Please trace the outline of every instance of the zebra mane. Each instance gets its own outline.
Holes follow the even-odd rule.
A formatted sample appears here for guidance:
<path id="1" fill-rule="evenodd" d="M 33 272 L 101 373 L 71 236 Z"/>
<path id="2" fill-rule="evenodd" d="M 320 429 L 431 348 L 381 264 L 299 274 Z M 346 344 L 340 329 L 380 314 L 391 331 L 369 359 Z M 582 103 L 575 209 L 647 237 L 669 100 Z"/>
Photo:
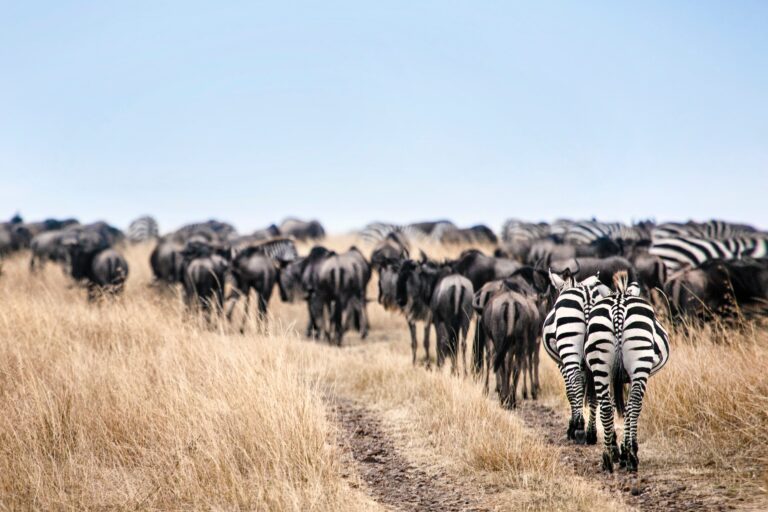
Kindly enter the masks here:
<path id="1" fill-rule="evenodd" d="M 628 283 L 628 273 L 626 270 L 622 270 L 613 275 L 613 282 L 615 290 L 623 295 L 627 291 Z"/>

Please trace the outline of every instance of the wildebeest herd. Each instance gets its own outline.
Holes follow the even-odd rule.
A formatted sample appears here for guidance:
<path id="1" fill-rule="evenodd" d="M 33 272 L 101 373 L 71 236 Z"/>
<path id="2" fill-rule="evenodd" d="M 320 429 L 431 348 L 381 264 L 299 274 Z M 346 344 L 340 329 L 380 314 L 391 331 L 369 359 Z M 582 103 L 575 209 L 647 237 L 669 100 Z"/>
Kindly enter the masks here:
<path id="1" fill-rule="evenodd" d="M 572 411 L 566 435 L 577 443 L 595 443 L 597 406 L 605 432 L 604 469 L 612 471 L 616 462 L 631 471 L 637 470 L 637 423 L 648 378 L 662 368 L 669 358 L 669 338 L 662 322 L 698 322 L 763 315 L 768 303 L 768 235 L 750 226 L 719 221 L 656 224 L 650 220 L 633 224 L 559 220 L 550 224 L 508 220 L 498 236 L 484 225 L 461 229 L 448 221 L 423 222 L 406 225 L 372 223 L 357 234 L 370 249 L 370 259 L 355 245 L 340 254 L 317 243 L 326 235 L 319 222 L 293 219 L 241 236 L 232 225 L 215 220 L 187 225 L 160 237 L 156 221 L 147 215 L 135 220 L 126 234 L 103 222 L 82 225 L 71 219 L 26 223 L 18 216 L 0 225 L 0 255 L 30 249 L 30 271 L 35 272 L 48 261 L 58 262 L 75 281 L 85 284 L 91 301 L 104 294 L 119 294 L 128 276 L 128 264 L 118 250 L 122 243 L 153 242 L 150 263 L 156 285 L 181 288 L 189 309 L 202 310 L 209 321 L 219 312 L 232 321 L 235 305 L 242 299 L 247 314 L 251 294 L 256 296 L 258 318 L 265 322 L 268 304 L 276 284 L 283 302 L 305 301 L 308 313 L 306 336 L 342 346 L 344 334 L 354 328 L 364 339 L 369 331 L 366 292 L 373 273 L 378 275 L 378 304 L 405 317 L 410 334 L 413 365 L 417 365 L 418 327 L 421 322 L 425 366 L 430 367 L 430 336 L 434 329 L 436 362 L 439 368 L 450 358 L 452 374 L 481 374 L 485 391 L 490 392 L 490 373 L 494 373 L 501 405 L 514 408 L 521 376 L 523 400 L 539 393 L 539 351 L 541 343 L 561 372 Z M 455 259 L 434 259 L 417 248 L 437 245 L 462 245 L 466 249 Z M 625 417 L 624 439 L 619 447 L 614 429 L 614 407 Z M 298 254 L 296 241 L 315 243 L 304 256 Z M 476 325 L 472 339 L 468 340 L 472 319 Z M 467 363 L 467 346 L 472 345 L 471 360 Z"/>

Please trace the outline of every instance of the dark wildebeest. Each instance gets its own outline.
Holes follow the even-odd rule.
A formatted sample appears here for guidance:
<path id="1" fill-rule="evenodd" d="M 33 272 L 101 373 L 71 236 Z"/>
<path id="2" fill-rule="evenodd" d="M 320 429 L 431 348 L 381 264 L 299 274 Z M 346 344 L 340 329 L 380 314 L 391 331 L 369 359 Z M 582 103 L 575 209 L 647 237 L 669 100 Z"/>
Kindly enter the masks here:
<path id="1" fill-rule="evenodd" d="M 516 393 L 520 372 L 524 375 L 523 387 L 526 388 L 526 370 L 531 365 L 532 355 L 538 352 L 538 340 L 543 320 L 536 297 L 527 293 L 514 283 L 507 283 L 503 290 L 497 292 L 487 301 L 482 314 L 482 325 L 486 333 L 487 351 L 484 385 L 485 392 L 489 392 L 489 378 L 491 365 L 497 373 L 500 403 L 506 408 L 516 408 Z M 537 383 L 532 378 L 532 391 L 536 391 Z"/>
<path id="2" fill-rule="evenodd" d="M 471 282 L 462 276 L 454 274 L 449 265 L 440 265 L 435 262 L 427 260 L 423 252 L 421 261 L 405 260 L 400 264 L 396 284 L 396 300 L 406 317 L 411 335 L 413 364 L 416 364 L 417 345 L 416 322 L 421 321 L 425 323 L 424 337 L 425 363 L 429 368 L 429 326 L 434 323 L 438 335 L 437 354 L 438 365 L 442 365 L 445 355 L 450 355 L 454 364 L 457 353 L 457 344 L 460 334 L 464 333 L 464 343 L 466 336 L 462 327 L 471 320 L 471 297 L 472 293 Z M 445 287 L 439 285 L 442 280 L 452 275 L 461 278 L 450 280 Z"/>
<path id="3" fill-rule="evenodd" d="M 320 222 L 316 220 L 304 221 L 294 218 L 286 218 L 279 226 L 280 233 L 284 236 L 290 236 L 300 241 L 319 240 L 325 238 L 325 231 Z"/>
<path id="4" fill-rule="evenodd" d="M 50 231 L 45 231 L 38 234 L 33 237 L 30 244 L 31 251 L 30 266 L 30 270 L 34 271 L 39 267 L 43 267 L 47 261 L 61 262 L 65 262 L 67 257 L 67 252 L 62 243 L 63 238 L 67 234 L 67 230 L 54 230 Z"/>
<path id="5" fill-rule="evenodd" d="M 204 312 L 208 321 L 212 320 L 214 312 L 223 310 L 225 280 L 229 269 L 229 262 L 227 258 L 229 252 L 225 247 L 211 245 L 199 240 L 194 240 L 187 243 L 181 253 L 183 259 L 181 271 L 185 295 L 185 301 L 188 307 L 197 306 Z"/>
<path id="6" fill-rule="evenodd" d="M 293 241 L 288 239 L 276 239 L 253 244 L 240 250 L 233 250 L 233 256 L 231 266 L 231 273 L 233 280 L 233 286 L 228 299 L 230 303 L 227 312 L 227 318 L 231 320 L 236 303 L 240 297 L 244 297 L 245 307 L 241 328 L 243 332 L 247 318 L 250 294 L 251 290 L 256 291 L 257 297 L 259 320 L 265 320 L 269 301 L 279 276 L 281 266 L 296 259 L 297 255 Z"/>
<path id="7" fill-rule="evenodd" d="M 317 293 L 318 273 L 320 265 L 332 254 L 329 250 L 321 246 L 314 246 L 306 257 L 298 258 L 284 266 L 279 273 L 278 282 L 282 302 L 293 302 L 298 295 L 306 301 L 308 309 L 308 324 L 306 330 L 306 336 L 310 338 L 318 338 L 323 331 L 323 303 Z"/>
<path id="8" fill-rule="evenodd" d="M 97 232 L 90 231 L 68 233 L 61 242 L 68 254 L 70 276 L 77 282 L 85 282 L 88 292 L 88 298 L 91 302 L 103 293 L 116 294 L 122 292 L 129 270 L 128 263 L 118 252 L 111 248 Z"/>
<path id="9" fill-rule="evenodd" d="M 183 258 L 182 251 L 184 246 L 175 241 L 172 237 L 164 237 L 159 240 L 150 255 L 150 265 L 156 282 L 168 284 L 181 283 L 183 280 L 182 270 L 183 264 Z"/>
<path id="10" fill-rule="evenodd" d="M 365 304 L 366 300 L 365 296 L 366 288 L 371 276 L 370 266 L 357 248 L 353 247 L 344 254 L 330 254 L 320 266 L 318 270 L 316 293 L 324 308 L 329 313 L 329 324 L 323 323 L 325 337 L 330 341 L 332 336 L 334 342 L 340 346 L 342 342 L 343 335 L 350 322 L 354 323 L 363 338 L 367 336 L 368 324 Z"/>
<path id="11" fill-rule="evenodd" d="M 586 257 L 605 258 L 622 254 L 622 245 L 618 242 L 606 237 L 599 238 L 587 245 L 577 245 L 560 243 L 550 236 L 544 239 L 533 242 L 527 257 L 528 264 L 533 264 L 539 261 L 547 261 L 554 262 Z"/>
<path id="12" fill-rule="evenodd" d="M 567 268 L 576 268 L 579 270 L 574 271 L 574 277 L 578 282 L 590 276 L 597 275 L 602 283 L 609 287 L 613 286 L 613 276 L 620 271 L 625 271 L 629 274 L 630 282 L 637 282 L 637 278 L 634 266 L 625 258 L 618 256 L 614 256 L 606 258 L 582 257 L 563 261 L 553 262 L 551 267 L 554 272 L 560 273 Z"/>
<path id="13" fill-rule="evenodd" d="M 458 274 L 451 274 L 439 280 L 432 295 L 430 307 L 432 314 L 432 320 L 436 330 L 437 364 L 440 368 L 447 354 L 451 359 L 451 374 L 459 373 L 457 360 L 459 351 L 461 352 L 463 374 L 467 375 L 466 351 L 468 330 L 473 313 L 472 306 L 473 289 L 472 284 L 467 278 Z"/>
<path id="14" fill-rule="evenodd" d="M 405 235 L 397 230 L 389 233 L 375 245 L 371 255 L 371 265 L 373 269 L 380 270 L 381 265 L 388 260 L 403 260 L 409 258 L 409 244 Z"/>
<path id="15" fill-rule="evenodd" d="M 534 267 L 524 266 L 515 271 L 512 275 L 502 280 L 489 282 L 475 295 L 473 306 L 479 318 L 478 327 L 482 332 L 481 342 L 476 345 L 477 354 L 474 356 L 480 360 L 482 365 L 483 354 L 486 353 L 486 357 L 490 362 L 492 347 L 487 346 L 487 333 L 483 326 L 483 310 L 495 293 L 510 291 L 515 291 L 526 296 L 535 303 L 542 321 L 537 324 L 537 335 L 533 337 L 527 337 L 522 345 L 517 347 L 522 355 L 518 361 L 523 373 L 523 398 L 527 398 L 527 381 L 530 380 L 532 398 L 537 399 L 539 384 L 539 351 L 541 331 L 543 320 L 553 301 L 553 291 L 549 282 L 548 273 L 539 266 Z"/>
<path id="16" fill-rule="evenodd" d="M 750 313 L 752 309 L 764 314 L 768 300 L 768 259 L 723 260 L 713 259 L 705 262 L 697 268 L 684 268 L 671 275 L 664 288 L 669 299 L 672 315 L 677 318 L 684 317 L 692 319 L 708 320 L 717 316 L 737 316 L 741 313 Z"/>
<path id="17" fill-rule="evenodd" d="M 453 270 L 471 280 L 473 290 L 480 290 L 486 283 L 510 276 L 522 266 L 519 262 L 510 259 L 491 256 L 487 256 L 477 249 L 470 249 L 462 252 L 457 260 L 452 262 Z M 482 365 L 482 354 L 480 350 L 484 343 L 484 332 L 480 327 L 480 315 L 477 317 L 473 345 L 473 368 L 477 373 Z"/>

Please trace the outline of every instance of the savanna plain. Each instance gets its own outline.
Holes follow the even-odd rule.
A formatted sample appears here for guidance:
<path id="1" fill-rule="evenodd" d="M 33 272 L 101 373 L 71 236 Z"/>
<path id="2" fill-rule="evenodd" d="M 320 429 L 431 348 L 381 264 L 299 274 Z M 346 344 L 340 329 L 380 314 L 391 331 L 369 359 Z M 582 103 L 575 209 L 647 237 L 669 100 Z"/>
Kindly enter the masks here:
<path id="1" fill-rule="evenodd" d="M 0 508 L 12 510 L 417 510 L 768 510 L 768 326 L 756 322 L 671 328 L 672 357 L 666 368 L 651 379 L 639 424 L 641 466 L 638 474 L 605 474 L 600 469 L 601 446 L 578 446 L 566 443 L 567 409 L 561 375 L 542 350 L 541 393 L 537 400 L 519 400 L 516 411 L 501 409 L 495 396 L 484 396 L 479 380 L 411 365 L 410 340 L 404 318 L 377 305 L 375 276 L 368 291 L 371 332 L 365 341 L 349 332 L 341 348 L 303 338 L 306 306 L 281 303 L 276 292 L 266 324 L 249 317 L 244 335 L 224 320 L 211 325 L 185 310 L 179 291 L 152 287 L 148 244 L 125 248 L 131 269 L 124 296 L 94 305 L 53 263 L 32 276 L 24 253 L 5 259 L 0 277 Z M 457 255 L 462 248 L 422 247 L 435 259 Z M 324 241 L 326 246 L 344 251 L 358 239 L 339 236 Z"/>

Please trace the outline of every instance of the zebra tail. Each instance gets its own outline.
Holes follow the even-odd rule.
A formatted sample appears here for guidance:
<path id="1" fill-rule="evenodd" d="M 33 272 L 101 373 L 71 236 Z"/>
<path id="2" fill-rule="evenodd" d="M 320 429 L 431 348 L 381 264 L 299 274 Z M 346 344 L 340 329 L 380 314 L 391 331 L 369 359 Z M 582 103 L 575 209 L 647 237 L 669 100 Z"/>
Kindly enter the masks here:
<path id="1" fill-rule="evenodd" d="M 507 322 L 503 330 L 504 336 L 502 341 L 499 345 L 493 344 L 497 347 L 494 359 L 494 370 L 498 371 L 504 362 L 506 354 L 510 348 L 513 340 L 511 333 L 513 329 L 513 325 L 516 320 L 518 314 L 517 303 L 513 303 L 511 319 L 509 316 L 509 303 L 504 303 L 502 307 L 502 318 Z"/>
<path id="2" fill-rule="evenodd" d="M 613 367 L 612 384 L 614 401 L 617 413 L 620 418 L 623 418 L 625 413 L 626 405 L 624 394 L 624 375 L 625 371 L 623 365 L 623 358 L 620 350 L 618 350 L 615 355 L 615 359 Z"/>

